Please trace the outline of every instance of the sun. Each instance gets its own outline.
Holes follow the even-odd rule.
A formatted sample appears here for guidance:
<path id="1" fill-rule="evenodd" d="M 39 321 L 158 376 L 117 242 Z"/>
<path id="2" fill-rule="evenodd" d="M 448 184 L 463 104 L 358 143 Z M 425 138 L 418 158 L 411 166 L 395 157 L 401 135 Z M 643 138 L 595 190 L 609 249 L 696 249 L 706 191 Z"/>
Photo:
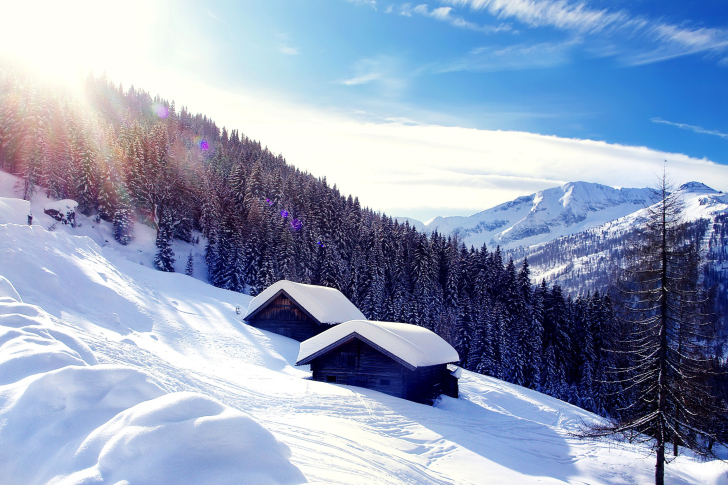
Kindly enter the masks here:
<path id="1" fill-rule="evenodd" d="M 155 27 L 158 23 L 162 5 L 158 2 L 90 0 L 55 1 L 39 0 L 3 2 L 3 27 L 0 31 L 0 57 L 20 63 L 53 81 L 74 81 L 90 70 L 99 73 L 103 71 L 119 73 L 132 68 L 141 69 L 151 61 L 148 54 L 155 48 Z"/>

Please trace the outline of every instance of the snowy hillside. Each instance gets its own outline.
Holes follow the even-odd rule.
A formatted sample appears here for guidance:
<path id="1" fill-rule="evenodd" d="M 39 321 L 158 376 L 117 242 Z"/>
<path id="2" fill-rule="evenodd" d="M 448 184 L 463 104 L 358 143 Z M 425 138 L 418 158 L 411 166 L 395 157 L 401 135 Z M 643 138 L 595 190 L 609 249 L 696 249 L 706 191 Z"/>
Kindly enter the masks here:
<path id="1" fill-rule="evenodd" d="M 484 243 L 491 247 L 499 245 L 504 249 L 543 243 L 565 235 L 574 234 L 633 213 L 656 201 L 654 191 L 648 188 L 643 189 L 627 188 L 617 189 L 599 184 L 583 182 L 573 182 L 516 199 L 467 217 L 437 217 L 425 223 L 405 218 L 397 218 L 402 222 L 407 219 L 410 225 L 427 232 L 437 231 L 442 235 L 457 234 L 467 246 L 481 247 Z"/>
<path id="2" fill-rule="evenodd" d="M 646 484 L 652 481 L 654 460 L 643 445 L 578 440 L 571 433 L 596 416 L 545 395 L 464 371 L 460 399 L 442 398 L 433 407 L 415 404 L 369 390 L 308 380 L 309 372 L 292 366 L 300 347 L 297 342 L 244 325 L 235 309 L 247 307 L 251 297 L 219 289 L 183 274 L 158 272 L 150 267 L 154 247 L 151 231 L 138 225 L 135 245 L 122 248 L 109 237 L 109 226 L 79 216 L 80 227 L 57 227 L 35 208 L 46 200 L 41 195 L 32 205 L 35 225 L 27 226 L 28 204 L 12 198 L 11 184 L 0 185 L 0 267 L 0 475 L 3 484 L 174 483 L 360 483 L 364 484 L 533 483 Z M 717 461 L 702 464 L 685 453 L 667 467 L 667 483 L 728 484 L 728 465 Z M 195 245 L 175 246 L 182 264 L 188 251 L 197 254 Z"/>

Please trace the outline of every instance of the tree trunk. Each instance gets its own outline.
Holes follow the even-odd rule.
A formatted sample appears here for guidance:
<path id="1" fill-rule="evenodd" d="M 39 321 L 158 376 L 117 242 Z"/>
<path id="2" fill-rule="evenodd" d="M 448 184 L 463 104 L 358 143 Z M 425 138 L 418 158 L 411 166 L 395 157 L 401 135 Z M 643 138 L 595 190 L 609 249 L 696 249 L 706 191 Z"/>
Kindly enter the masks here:
<path id="1" fill-rule="evenodd" d="M 664 476 L 665 454 L 665 444 L 662 438 L 661 433 L 658 429 L 656 457 L 655 481 L 655 485 L 664 485 Z"/>
<path id="2" fill-rule="evenodd" d="M 667 379 L 667 367 L 668 341 L 667 337 L 668 321 L 668 252 L 667 229 L 667 209 L 665 205 L 666 195 L 663 187 L 663 197 L 661 234 L 662 238 L 661 245 L 661 285 L 660 290 L 661 296 L 659 322 L 660 327 L 659 362 L 658 403 L 658 414 L 656 436 L 657 445 L 656 456 L 655 485 L 664 485 L 665 446 L 666 436 L 665 422 Z"/>

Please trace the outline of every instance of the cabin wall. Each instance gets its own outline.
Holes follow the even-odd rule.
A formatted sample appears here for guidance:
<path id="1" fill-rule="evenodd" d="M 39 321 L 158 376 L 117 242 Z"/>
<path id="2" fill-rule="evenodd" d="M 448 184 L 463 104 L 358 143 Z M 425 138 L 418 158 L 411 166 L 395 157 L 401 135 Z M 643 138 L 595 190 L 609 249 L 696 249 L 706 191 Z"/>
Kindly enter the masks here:
<path id="1" fill-rule="evenodd" d="M 398 397 L 405 397 L 405 388 L 404 373 L 407 369 L 394 360 L 358 339 L 354 339 L 314 359 L 311 363 L 311 368 L 314 380 L 363 387 L 375 390 Z"/>
<path id="2" fill-rule="evenodd" d="M 429 404 L 442 393 L 457 398 L 457 379 L 450 375 L 446 364 L 418 368 L 413 371 L 357 338 L 353 339 L 317 358 L 310 362 L 314 380 L 339 384 L 354 385 L 371 389 L 416 402 Z"/>
<path id="3" fill-rule="evenodd" d="M 331 326 L 319 324 L 305 313 L 291 300 L 287 298 L 285 294 L 281 294 L 258 313 L 250 319 L 246 319 L 246 323 L 257 328 L 279 334 L 301 342 L 310 338 L 331 327 Z"/>
<path id="4" fill-rule="evenodd" d="M 447 369 L 447 364 L 441 364 L 437 365 L 420 367 L 412 371 L 407 370 L 406 388 L 406 399 L 417 402 L 424 403 L 430 403 L 441 394 L 445 394 L 453 397 L 457 397 L 457 381 Z M 453 396 L 453 384 L 452 379 L 455 379 L 455 387 Z"/>

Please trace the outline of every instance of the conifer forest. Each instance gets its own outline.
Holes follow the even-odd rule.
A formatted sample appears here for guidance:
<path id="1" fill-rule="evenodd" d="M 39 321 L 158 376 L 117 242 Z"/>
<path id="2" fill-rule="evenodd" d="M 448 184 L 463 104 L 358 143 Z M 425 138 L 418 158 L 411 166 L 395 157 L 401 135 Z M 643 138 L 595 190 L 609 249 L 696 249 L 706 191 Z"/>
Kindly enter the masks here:
<path id="1" fill-rule="evenodd" d="M 557 284 L 531 280 L 527 257 L 516 262 L 498 247 L 467 247 L 452 236 L 435 233 L 427 235 L 361 205 L 356 197 L 342 195 L 336 186 L 288 164 L 285 158 L 234 129 L 219 128 L 212 119 L 135 88 L 118 86 L 105 78 L 87 77 L 84 95 L 77 97 L 55 87 L 37 84 L 16 70 L 0 69 L 0 170 L 23 177 L 25 198 L 32 196 L 36 186 L 43 187 L 51 198 L 77 200 L 80 213 L 113 223 L 116 241 L 127 245 L 134 237 L 134 221 L 156 228 L 157 266 L 160 271 L 172 271 L 176 257 L 186 261 L 189 275 L 193 269 L 185 254 L 174 254 L 170 244 L 173 238 L 203 245 L 209 282 L 218 287 L 255 295 L 280 279 L 338 288 L 371 320 L 413 323 L 432 330 L 452 344 L 461 356 L 461 367 L 540 391 L 604 416 L 619 417 L 635 396 L 623 379 L 609 378 L 614 369 L 629 369 L 629 355 L 614 352 L 629 332 L 614 305 L 615 294 L 602 284 L 568 294 Z M 725 401 L 727 389 L 723 378 L 712 378 L 713 393 Z M 715 366 L 720 367 L 718 348 L 714 348 Z"/>

